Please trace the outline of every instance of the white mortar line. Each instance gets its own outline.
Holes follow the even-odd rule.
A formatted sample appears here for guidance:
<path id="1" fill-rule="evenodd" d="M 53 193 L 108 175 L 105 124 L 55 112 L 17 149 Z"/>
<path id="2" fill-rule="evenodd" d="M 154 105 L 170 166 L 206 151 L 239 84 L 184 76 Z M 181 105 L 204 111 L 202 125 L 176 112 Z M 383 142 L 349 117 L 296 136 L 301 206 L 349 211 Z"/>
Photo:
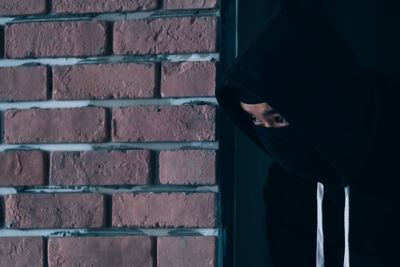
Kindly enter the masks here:
<path id="1" fill-rule="evenodd" d="M 109 194 L 122 193 L 143 192 L 160 193 L 169 192 L 167 193 L 174 192 L 186 192 L 190 193 L 199 192 L 211 192 L 218 193 L 218 185 L 204 185 L 196 186 L 174 185 L 176 186 L 170 185 L 141 185 L 128 188 L 123 188 L 115 189 L 108 187 L 103 187 L 99 186 L 93 187 L 89 187 L 90 192 L 95 193 Z"/>
<path id="2" fill-rule="evenodd" d="M 61 101 L 49 100 L 47 101 L 28 101 L 24 102 L 20 101 L 10 102 L 0 102 L 0 110 L 4 111 L 10 109 L 20 109 L 41 108 L 56 108 L 85 107 L 89 106 L 91 100 L 73 100 Z"/>
<path id="3" fill-rule="evenodd" d="M 209 192 L 218 193 L 218 185 L 171 185 L 165 184 L 159 185 L 147 184 L 145 185 L 113 185 L 103 186 L 105 185 L 93 186 L 84 185 L 80 186 L 55 186 L 51 185 L 43 186 L 32 186 L 10 187 L 0 187 L 0 195 L 6 196 L 5 195 L 26 193 L 33 194 L 60 193 L 88 193 L 107 194 L 130 193 L 168 193 L 172 192 L 179 193 L 197 193 L 195 192 L 205 193 Z"/>
<path id="4" fill-rule="evenodd" d="M 0 229 L 0 237 L 38 236 L 47 237 L 60 237 L 83 236 L 125 236 L 129 235 L 142 236 L 188 236 L 186 235 L 194 236 L 218 236 L 218 228 L 148 228 L 150 229 L 142 228 L 115 228 L 93 229 L 70 229 L 66 228 L 62 229 L 47 229 L 42 229 Z"/>
<path id="5" fill-rule="evenodd" d="M 219 105 L 215 97 L 186 97 L 184 98 L 162 98 L 124 99 L 109 99 L 75 100 L 56 100 L 34 101 L 24 101 L 4 102 L 0 102 L 0 110 L 17 109 L 46 108 L 67 108 L 88 107 L 90 106 L 99 107 L 116 108 L 138 106 L 168 106 L 189 105 L 206 104 Z"/>
<path id="6" fill-rule="evenodd" d="M 192 54 L 169 54 L 165 56 L 166 60 L 173 62 L 194 61 L 211 61 L 216 60 L 214 61 L 219 61 L 219 58 L 220 54 L 218 53 L 194 53 Z"/>
<path id="7" fill-rule="evenodd" d="M 66 21 L 89 20 L 115 21 L 126 20 L 153 19 L 158 18 L 181 17 L 192 17 L 215 16 L 220 16 L 220 9 L 194 9 L 172 10 L 168 10 L 158 9 L 160 10 L 142 11 L 134 11 L 128 12 L 124 11 L 120 12 L 112 12 L 90 13 L 66 14 L 59 14 L 53 13 L 32 15 L 0 17 L 0 25 L 15 23 L 39 22 L 54 21 Z"/>
<path id="8" fill-rule="evenodd" d="M 4 25 L 14 20 L 16 18 L 12 17 L 0 17 L 0 25 Z"/>
<path id="9" fill-rule="evenodd" d="M 18 192 L 16 188 L 10 187 L 0 187 L 0 196 L 2 196 L 10 194 L 17 194 Z"/>
<path id="10" fill-rule="evenodd" d="M 215 142 L 176 142 L 172 143 L 164 142 L 133 143 L 120 143 L 116 142 L 94 143 L 79 143 L 47 144 L 49 143 L 43 144 L 0 144 L 0 152 L 11 150 L 28 150 L 39 149 L 45 151 L 84 151 L 105 150 L 103 149 L 112 150 L 139 149 L 156 150 L 154 151 L 169 150 L 194 149 L 202 149 L 219 150 L 219 142 L 217 141 Z"/>
<path id="11" fill-rule="evenodd" d="M 111 21 L 128 20 L 151 19 L 159 18 L 182 17 L 195 17 L 212 16 L 216 16 L 216 17 L 220 16 L 220 9 L 195 9 L 191 10 L 187 9 L 185 10 L 163 10 L 149 11 L 117 13 L 116 12 L 112 13 L 100 13 L 93 18 L 93 20 Z"/>
<path id="12" fill-rule="evenodd" d="M 219 61 L 219 53 L 194 53 L 190 54 L 169 54 L 147 55 L 118 55 L 86 57 L 73 57 L 33 58 L 11 59 L 0 59 L 0 68 L 5 67 L 11 67 L 25 65 L 44 65 L 55 66 L 60 65 L 93 64 L 114 63 L 112 64 L 123 63 L 137 63 L 160 62 L 166 61 L 173 62 L 184 62 L 207 61 Z"/>

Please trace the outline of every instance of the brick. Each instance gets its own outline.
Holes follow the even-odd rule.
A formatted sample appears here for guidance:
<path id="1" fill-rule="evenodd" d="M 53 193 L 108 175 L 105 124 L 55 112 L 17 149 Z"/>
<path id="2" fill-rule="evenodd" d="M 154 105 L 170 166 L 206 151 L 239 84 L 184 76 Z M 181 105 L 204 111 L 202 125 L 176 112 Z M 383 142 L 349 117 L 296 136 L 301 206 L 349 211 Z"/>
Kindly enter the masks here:
<path id="1" fill-rule="evenodd" d="M 48 242 L 48 253 L 49 267 L 62 266 L 85 266 L 108 267 L 112 266 L 125 267 L 137 266 L 144 267 L 153 267 L 154 257 L 155 241 L 154 237 L 142 236 L 92 236 L 90 237 L 70 237 L 50 238 Z"/>
<path id="2" fill-rule="evenodd" d="M 204 0 L 200 1 L 198 0 L 164 0 L 164 9 L 187 9 L 208 8 L 216 8 L 217 6 L 217 0 Z"/>
<path id="3" fill-rule="evenodd" d="M 113 46 L 115 54 L 148 54 L 171 53 L 188 53 L 215 52 L 217 47 L 217 18 L 213 16 L 207 16 L 205 17 L 186 17 L 164 18 L 136 20 L 128 20 L 116 21 L 114 25 L 113 36 Z"/>
<path id="4" fill-rule="evenodd" d="M 77 13 L 100 12 L 106 12 L 125 11 L 148 10 L 153 10 L 158 8 L 158 0 L 134 0 L 136 1 L 128 0 L 88 0 L 84 1 L 80 0 L 53 0 L 53 11 L 56 13 Z"/>
<path id="5" fill-rule="evenodd" d="M 112 195 L 112 226 L 115 227 L 215 227 L 215 193 L 156 193 L 123 193 Z"/>
<path id="6" fill-rule="evenodd" d="M 104 151 L 70 152 L 52 152 L 50 159 L 50 184 L 55 185 L 111 185 L 142 184 L 148 184 L 151 180 L 150 151 L 142 150 L 114 151 Z"/>
<path id="7" fill-rule="evenodd" d="M 6 195 L 5 204 L 6 202 L 6 225 L 11 224 L 9 228 L 96 228 L 105 227 L 105 195 L 86 193 L 60 193 L 56 194 L 52 194 L 32 194 Z"/>
<path id="8" fill-rule="evenodd" d="M 0 266 L 9 267 L 15 266 L 19 266 L 40 267 L 44 266 L 43 256 L 44 250 L 44 241 L 42 237 L 0 237 Z"/>
<path id="9" fill-rule="evenodd" d="M 12 67 L 0 68 L 0 101 L 26 101 L 45 100 L 47 99 L 48 77 L 47 73 L 48 73 L 46 66 L 20 66 L 18 67 Z"/>
<path id="10" fill-rule="evenodd" d="M 5 112 L 5 139 L 6 143 L 38 143 L 61 142 L 103 142 L 107 140 L 108 133 L 106 127 L 106 112 L 104 108 L 90 108 L 74 108 L 52 109 L 41 109 L 9 110 Z"/>
<path id="11" fill-rule="evenodd" d="M 37 0 L 33 1 L 21 0 L 2 0 L 0 3 L 0 16 L 9 15 L 21 15 L 38 14 L 45 13 L 46 11 L 46 0 Z"/>
<path id="12" fill-rule="evenodd" d="M 182 62 L 180 63 L 164 62 L 162 66 L 161 89 L 161 97 L 174 97 L 197 96 L 214 96 L 215 83 L 216 77 L 216 69 L 215 62 Z"/>
<path id="13" fill-rule="evenodd" d="M 44 22 L 22 23 L 7 25 L 5 29 L 5 52 L 7 58 L 42 57 L 55 57 L 64 56 L 68 57 L 75 56 L 93 56 L 106 55 L 108 48 L 106 38 L 106 22 L 98 21 L 66 21 L 62 22 Z"/>
<path id="14" fill-rule="evenodd" d="M 157 267 L 168 267 L 172 266 L 177 267 L 212 267 L 216 266 L 216 238 L 213 236 L 177 236 L 175 237 L 169 236 L 167 237 L 160 237 L 157 241 Z"/>
<path id="15" fill-rule="evenodd" d="M 186 105 L 182 106 L 141 106 L 113 109 L 112 130 L 112 140 L 115 142 L 136 142 L 159 141 L 211 141 L 215 140 L 215 106 L 209 105 Z"/>
<path id="16" fill-rule="evenodd" d="M 45 153 L 42 151 L 8 151 L 0 153 L 0 186 L 25 186 L 44 185 L 47 183 L 46 180 L 47 173 L 46 164 Z"/>
<path id="17" fill-rule="evenodd" d="M 159 157 L 159 170 L 160 182 L 164 184 L 215 184 L 216 180 L 216 172 L 215 165 L 216 155 L 214 150 L 181 150 L 179 151 L 161 151 Z"/>
<path id="18" fill-rule="evenodd" d="M 85 99 L 98 98 L 102 99 L 109 98 L 149 98 L 155 96 L 157 74 L 157 69 L 154 64 L 142 64 L 131 63 L 127 64 L 98 64 L 100 65 L 89 64 L 69 66 L 59 66 L 53 68 L 53 98 L 58 100 L 77 99 Z"/>

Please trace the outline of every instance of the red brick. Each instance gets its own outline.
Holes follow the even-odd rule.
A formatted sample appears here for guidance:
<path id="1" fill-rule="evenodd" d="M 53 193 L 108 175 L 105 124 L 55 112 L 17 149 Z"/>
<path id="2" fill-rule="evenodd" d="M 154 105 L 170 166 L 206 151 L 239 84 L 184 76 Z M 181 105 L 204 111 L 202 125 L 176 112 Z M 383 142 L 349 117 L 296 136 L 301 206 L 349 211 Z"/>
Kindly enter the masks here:
<path id="1" fill-rule="evenodd" d="M 0 88 L 0 101 L 22 101 L 47 100 L 47 95 L 48 82 L 47 67 L 45 66 L 39 66 L 35 67 L 29 66 L 20 66 L 18 67 L 0 68 L 0 79 L 1 83 Z"/>
<path id="2" fill-rule="evenodd" d="M 77 13 L 100 12 L 107 12 L 124 11 L 147 10 L 152 10 L 157 8 L 158 6 L 157 0 L 99 0 L 88 0 L 84 1 L 80 0 L 53 0 L 53 9 L 55 13 Z"/>
<path id="3" fill-rule="evenodd" d="M 164 62 L 162 68 L 161 91 L 161 96 L 166 97 L 204 96 L 214 96 L 216 73 L 215 62 L 186 62 L 178 63 Z"/>
<path id="4" fill-rule="evenodd" d="M 159 141 L 211 141 L 215 140 L 215 106 L 209 105 L 186 105 L 182 106 L 141 106 L 113 109 L 112 130 L 112 138 L 114 142 L 136 142 Z"/>
<path id="5" fill-rule="evenodd" d="M 112 223 L 113 227 L 215 227 L 215 193 L 156 193 L 124 193 L 122 194 L 114 194 L 112 198 Z"/>
<path id="6" fill-rule="evenodd" d="M 154 257 L 155 241 L 153 237 L 141 236 L 102 236 L 100 237 L 92 236 L 90 237 L 70 237 L 50 238 L 48 242 L 48 253 L 49 267 L 62 266 L 85 266 L 108 267 L 112 266 L 121 267 L 135 266 L 146 267 L 153 267 Z"/>
<path id="7" fill-rule="evenodd" d="M 216 266 L 216 238 L 213 236 L 177 236 L 175 237 L 169 236 L 167 237 L 159 237 L 157 243 L 157 267 L 168 267 L 172 266 L 177 267 L 212 267 Z"/>
<path id="8" fill-rule="evenodd" d="M 32 1 L 22 0 L 2 0 L 0 3 L 0 16 L 9 15 L 19 15 L 38 14 L 45 13 L 46 11 L 46 0 L 36 0 Z"/>
<path id="9" fill-rule="evenodd" d="M 24 186 L 45 185 L 46 181 L 47 171 L 45 167 L 45 155 L 43 151 L 7 151 L 0 154 L 0 186 Z"/>
<path id="10" fill-rule="evenodd" d="M 186 17 L 164 18 L 136 20 L 124 20 L 115 22 L 113 36 L 114 36 L 113 45 L 115 54 L 148 54 L 171 53 L 215 52 L 217 44 L 217 18 L 212 16 L 204 17 Z"/>
<path id="11" fill-rule="evenodd" d="M 217 7 L 217 0 L 204 0 L 200 1 L 196 0 L 164 0 L 164 9 L 187 9 L 206 8 L 213 8 Z"/>
<path id="12" fill-rule="evenodd" d="M 57 194 L 32 194 L 6 195 L 6 223 L 8 225 L 12 221 L 10 228 L 96 228 L 105 227 L 105 199 L 104 195 L 88 193 L 61 193 Z"/>
<path id="13" fill-rule="evenodd" d="M 73 152 L 52 152 L 50 160 L 50 184 L 55 185 L 103 185 L 146 184 L 150 183 L 151 178 L 150 155 L 150 151 L 142 150 L 114 151 L 103 151 Z"/>
<path id="14" fill-rule="evenodd" d="M 6 57 L 11 58 L 36 57 L 53 57 L 64 56 L 68 57 L 75 56 L 92 56 L 105 55 L 107 51 L 106 32 L 106 22 L 96 21 L 66 21 L 62 22 L 40 22 L 12 24 L 5 27 L 5 49 Z"/>
<path id="15" fill-rule="evenodd" d="M 170 184 L 215 184 L 216 180 L 215 165 L 216 155 L 214 150 L 182 150 L 180 151 L 161 151 L 159 157 L 159 165 L 160 170 L 159 174 L 161 183 Z"/>
<path id="16" fill-rule="evenodd" d="M 68 66 L 53 67 L 53 98 L 58 100 L 75 99 L 85 99 L 98 98 L 102 99 L 109 98 L 148 98 L 153 97 L 156 89 L 156 71 L 155 64 L 140 64 L 131 63 L 127 64 L 104 64 L 96 65 L 92 64 Z"/>
<path id="17" fill-rule="evenodd" d="M 105 120 L 106 118 L 106 112 L 104 108 L 75 108 L 53 109 L 44 109 L 8 110 L 5 114 L 5 139 L 6 143 L 38 143 L 61 142 L 103 142 L 107 140 L 107 132 Z"/>
<path id="18" fill-rule="evenodd" d="M 0 237 L 0 266 L 7 267 L 19 266 L 40 267 L 44 266 L 43 258 L 44 248 L 44 241 L 42 237 Z"/>

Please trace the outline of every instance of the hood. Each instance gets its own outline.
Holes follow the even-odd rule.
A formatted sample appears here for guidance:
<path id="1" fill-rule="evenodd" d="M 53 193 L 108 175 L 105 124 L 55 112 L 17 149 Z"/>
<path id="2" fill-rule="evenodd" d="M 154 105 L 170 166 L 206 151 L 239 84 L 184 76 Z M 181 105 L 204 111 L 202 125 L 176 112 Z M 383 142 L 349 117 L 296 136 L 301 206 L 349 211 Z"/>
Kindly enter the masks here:
<path id="1" fill-rule="evenodd" d="M 306 4 L 295 1 L 281 1 L 271 17 L 262 25 L 256 35 L 247 44 L 243 51 L 217 80 L 215 94 L 221 109 L 253 142 L 267 153 L 253 128 L 252 123 L 240 107 L 238 98 L 239 90 L 249 90 L 262 97 L 290 123 L 296 131 L 308 141 L 340 174 L 343 186 L 350 184 L 352 180 L 360 179 L 370 157 L 379 123 L 380 98 L 377 89 L 381 75 L 379 71 L 363 68 L 359 63 L 352 49 L 344 39 L 329 22 L 319 6 Z"/>

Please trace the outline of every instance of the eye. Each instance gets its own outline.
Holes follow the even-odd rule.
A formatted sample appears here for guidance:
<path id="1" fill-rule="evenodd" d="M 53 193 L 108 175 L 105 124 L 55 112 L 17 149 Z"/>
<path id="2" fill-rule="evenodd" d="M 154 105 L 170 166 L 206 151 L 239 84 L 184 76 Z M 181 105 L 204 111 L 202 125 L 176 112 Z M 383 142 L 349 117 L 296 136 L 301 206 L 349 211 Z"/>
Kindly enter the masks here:
<path id="1" fill-rule="evenodd" d="M 281 116 L 277 116 L 276 118 L 275 116 L 275 121 L 279 123 L 287 123 L 287 121 Z"/>
<path id="2" fill-rule="evenodd" d="M 261 122 L 261 120 L 260 120 L 254 116 L 252 114 L 251 118 L 253 122 Z"/>

